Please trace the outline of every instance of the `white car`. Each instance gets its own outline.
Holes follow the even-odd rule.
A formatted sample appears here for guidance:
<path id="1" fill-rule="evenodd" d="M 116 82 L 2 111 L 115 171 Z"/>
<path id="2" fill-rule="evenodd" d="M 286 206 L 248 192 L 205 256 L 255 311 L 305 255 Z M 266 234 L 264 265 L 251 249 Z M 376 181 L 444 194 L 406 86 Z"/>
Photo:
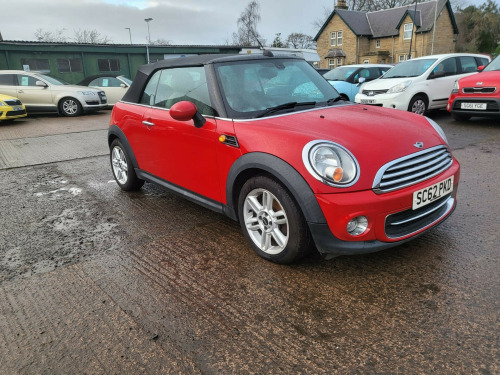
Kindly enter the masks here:
<path id="1" fill-rule="evenodd" d="M 124 76 L 116 74 L 102 74 L 90 76 L 79 82 L 79 85 L 91 87 L 96 88 L 102 90 L 106 93 L 108 106 L 112 106 L 122 99 L 122 98 L 127 91 L 130 86 L 132 82 L 130 79 Z"/>
<path id="2" fill-rule="evenodd" d="M 71 85 L 64 81 L 39 72 L 16 70 L 0 70 L 0 93 L 3 94 L 18 97 L 26 107 L 29 112 L 48 111 L 57 112 L 62 115 L 67 116 L 78 116 L 84 112 L 88 112 L 106 108 L 107 104 L 107 99 L 104 91 L 83 86 Z"/>
<path id="3" fill-rule="evenodd" d="M 445 108 L 449 97 L 454 85 L 455 81 L 463 77 L 477 72 L 479 66 L 487 65 L 490 60 L 489 56 L 477 54 L 443 54 L 420 57 L 403 62 L 393 67 L 385 74 L 376 80 L 364 84 L 355 98 L 355 102 L 359 103 L 403 110 L 423 115 L 429 109 Z"/>

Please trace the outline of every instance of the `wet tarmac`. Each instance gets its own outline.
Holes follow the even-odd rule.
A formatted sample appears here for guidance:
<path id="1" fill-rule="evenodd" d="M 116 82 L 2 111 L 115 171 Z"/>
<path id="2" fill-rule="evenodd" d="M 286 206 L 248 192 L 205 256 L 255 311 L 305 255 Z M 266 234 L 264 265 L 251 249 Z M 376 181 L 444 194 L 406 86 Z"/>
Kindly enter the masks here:
<path id="1" fill-rule="evenodd" d="M 402 246 L 374 254 L 324 260 L 314 255 L 293 266 L 277 266 L 256 256 L 246 242 L 237 223 L 148 183 L 137 193 L 123 193 L 112 179 L 105 142 L 109 112 L 69 120 L 47 115 L 0 125 L 0 172 L 1 211 L 0 220 L 0 361 L 2 374 L 366 374 L 500 374 L 499 331 L 499 240 L 500 188 L 498 182 L 500 159 L 500 128 L 494 120 L 475 120 L 465 123 L 453 122 L 446 113 L 436 112 L 430 116 L 443 126 L 462 168 L 457 210 L 441 226 Z"/>

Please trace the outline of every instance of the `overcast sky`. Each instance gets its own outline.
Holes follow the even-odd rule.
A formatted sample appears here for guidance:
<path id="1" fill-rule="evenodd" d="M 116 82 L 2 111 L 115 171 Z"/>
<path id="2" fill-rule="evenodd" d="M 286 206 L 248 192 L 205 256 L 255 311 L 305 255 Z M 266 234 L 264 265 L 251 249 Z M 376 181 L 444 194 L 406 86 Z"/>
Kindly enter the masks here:
<path id="1" fill-rule="evenodd" d="M 131 29 L 132 43 L 143 44 L 147 42 L 147 25 L 144 18 L 154 18 L 150 23 L 151 40 L 163 39 L 175 44 L 223 45 L 232 40 L 232 33 L 237 30 L 236 21 L 250 0 L 11 0 L 2 0 L 2 19 L 0 23 L 0 32 L 5 40 L 36 40 L 35 31 L 40 28 L 52 32 L 63 29 L 70 42 L 75 30 L 89 30 L 96 29 L 103 35 L 108 37 L 112 43 L 130 43 L 129 32 L 126 27 Z M 283 39 L 293 32 L 301 32 L 314 37 L 318 30 L 312 23 L 323 15 L 325 6 L 332 9 L 336 0 L 259 0 L 261 21 L 258 25 L 258 31 L 270 44 L 277 33 L 281 33 Z M 451 0 L 453 5 L 456 1 L 465 4 L 481 4 L 483 0 Z"/>

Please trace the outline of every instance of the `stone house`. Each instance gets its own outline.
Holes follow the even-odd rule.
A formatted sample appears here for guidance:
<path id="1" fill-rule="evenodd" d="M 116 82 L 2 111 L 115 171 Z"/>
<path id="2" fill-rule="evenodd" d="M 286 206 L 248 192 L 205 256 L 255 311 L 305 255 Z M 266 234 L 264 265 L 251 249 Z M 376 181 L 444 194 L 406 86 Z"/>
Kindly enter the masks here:
<path id="1" fill-rule="evenodd" d="M 451 7 L 450 0 L 437 0 L 418 3 L 415 11 L 415 4 L 401 7 L 372 12 L 349 11 L 344 0 L 338 0 L 337 5 L 322 27 L 314 38 L 317 44 L 317 51 L 320 57 L 319 67 L 332 69 L 342 65 L 361 63 L 397 63 L 411 58 L 434 54 L 454 53 L 458 30 L 454 15 Z"/>

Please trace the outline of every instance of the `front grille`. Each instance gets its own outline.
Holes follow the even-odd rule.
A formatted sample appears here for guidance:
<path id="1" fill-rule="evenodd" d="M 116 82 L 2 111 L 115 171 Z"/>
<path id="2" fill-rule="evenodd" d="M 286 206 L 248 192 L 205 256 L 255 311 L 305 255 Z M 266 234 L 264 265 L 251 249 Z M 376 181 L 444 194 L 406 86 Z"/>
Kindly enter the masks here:
<path id="1" fill-rule="evenodd" d="M 415 210 L 410 209 L 387 216 L 385 223 L 385 232 L 388 238 L 400 238 L 416 232 L 432 224 L 440 219 L 448 213 L 449 213 L 454 204 L 454 199 L 451 195 L 447 195 L 425 206 Z"/>
<path id="2" fill-rule="evenodd" d="M 469 103 L 474 102 L 481 103 L 485 103 L 487 104 L 486 111 L 499 112 L 500 110 L 498 102 L 493 100 L 475 100 L 466 99 L 462 100 L 456 100 L 453 104 L 453 110 L 458 110 L 458 111 L 462 110 L 461 105 L 461 103 Z M 475 110 L 478 112 L 484 112 L 484 110 Z M 472 111 L 474 110 L 468 109 L 465 111 Z"/>
<path id="3" fill-rule="evenodd" d="M 474 94 L 475 93 L 492 93 L 496 91 L 496 87 L 465 87 L 467 88 L 463 88 L 462 91 L 464 93 Z"/>
<path id="4" fill-rule="evenodd" d="M 389 90 L 385 89 L 387 90 L 364 90 L 363 89 L 362 94 L 369 96 L 373 96 L 383 94 L 387 92 Z"/>
<path id="5" fill-rule="evenodd" d="M 441 145 L 403 157 L 388 163 L 379 170 L 374 180 L 373 189 L 375 193 L 380 194 L 400 189 L 426 180 L 435 176 L 449 168 L 453 162 L 451 154 L 447 148 Z"/>
<path id="6" fill-rule="evenodd" d="M 24 110 L 19 110 L 15 111 L 10 111 L 6 113 L 7 118 L 9 116 L 14 116 L 26 114 L 26 111 Z"/>
<path id="7" fill-rule="evenodd" d="M 11 106 L 15 106 L 22 105 L 21 101 L 19 100 L 7 99 L 9 100 L 4 100 L 3 102 L 8 105 Z"/>
<path id="8" fill-rule="evenodd" d="M 97 94 L 99 94 L 99 97 L 102 104 L 106 104 L 107 102 L 107 100 L 105 92 L 101 91 Z"/>

